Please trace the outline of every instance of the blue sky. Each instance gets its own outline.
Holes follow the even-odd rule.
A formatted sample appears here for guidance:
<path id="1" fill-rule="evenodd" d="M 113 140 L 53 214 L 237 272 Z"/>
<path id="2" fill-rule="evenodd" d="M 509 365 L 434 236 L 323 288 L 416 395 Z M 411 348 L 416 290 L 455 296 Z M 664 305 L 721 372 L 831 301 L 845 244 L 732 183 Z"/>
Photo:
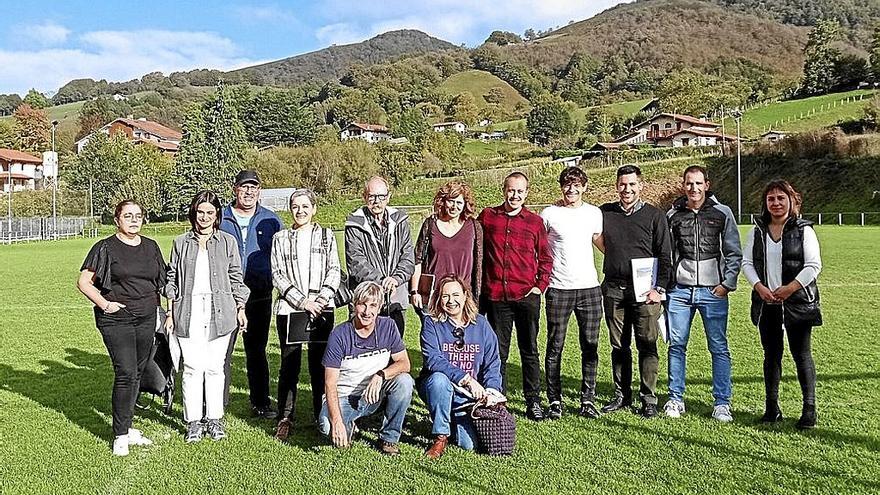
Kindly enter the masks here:
<path id="1" fill-rule="evenodd" d="M 233 69 L 313 51 L 330 45 L 358 42 L 389 30 L 408 28 L 418 29 L 456 44 L 478 46 L 495 28 L 521 34 L 526 28 L 543 29 L 587 18 L 623 0 L 468 1 L 460 0 L 387 0 L 373 1 L 327 0 L 319 2 L 291 1 L 179 1 L 149 0 L 140 2 L 87 0 L 46 1 L 4 0 L 4 27 L 0 37 L 0 93 L 25 93 L 32 87 L 51 93 L 70 80 L 83 77 L 121 81 L 137 78 L 151 71 L 169 72 L 197 68 Z"/>

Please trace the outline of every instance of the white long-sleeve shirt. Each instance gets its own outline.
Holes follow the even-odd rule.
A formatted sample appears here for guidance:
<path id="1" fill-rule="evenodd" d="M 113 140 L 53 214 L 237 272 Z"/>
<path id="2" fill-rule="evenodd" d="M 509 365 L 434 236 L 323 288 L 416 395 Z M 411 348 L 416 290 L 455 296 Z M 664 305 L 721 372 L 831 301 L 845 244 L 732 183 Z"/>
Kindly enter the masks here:
<path id="1" fill-rule="evenodd" d="M 820 246 L 814 230 L 809 226 L 803 228 L 803 241 L 804 265 L 801 271 L 794 278 L 804 287 L 817 279 L 822 267 L 820 256 Z M 765 243 L 766 248 L 765 261 L 766 280 L 763 281 L 766 287 L 772 291 L 782 286 L 782 240 L 774 241 L 769 234 L 766 234 Z M 746 236 L 746 243 L 743 250 L 742 273 L 753 288 L 764 277 L 756 272 L 753 259 L 754 235 L 755 230 L 754 226 Z"/>

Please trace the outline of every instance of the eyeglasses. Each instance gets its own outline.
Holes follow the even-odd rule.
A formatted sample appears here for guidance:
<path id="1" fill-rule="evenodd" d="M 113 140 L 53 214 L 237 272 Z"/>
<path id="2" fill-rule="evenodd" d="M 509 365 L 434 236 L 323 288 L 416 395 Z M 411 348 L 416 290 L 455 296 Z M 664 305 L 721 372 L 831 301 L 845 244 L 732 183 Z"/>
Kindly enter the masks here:
<path id="1" fill-rule="evenodd" d="M 138 214 L 126 213 L 120 216 L 125 220 L 130 221 L 140 221 L 144 218 L 143 214 Z"/>
<path id="2" fill-rule="evenodd" d="M 368 201 L 371 202 L 382 202 L 388 199 L 389 195 L 390 194 L 386 193 L 384 194 L 371 194 L 367 196 Z"/>
<path id="3" fill-rule="evenodd" d="M 456 339 L 454 345 L 456 349 L 461 349 L 465 347 L 464 335 L 465 331 L 464 328 L 456 327 L 452 330 L 453 337 Z"/>
<path id="4" fill-rule="evenodd" d="M 260 189 L 260 185 L 246 184 L 238 186 L 238 189 L 247 192 L 252 192 L 256 191 Z"/>

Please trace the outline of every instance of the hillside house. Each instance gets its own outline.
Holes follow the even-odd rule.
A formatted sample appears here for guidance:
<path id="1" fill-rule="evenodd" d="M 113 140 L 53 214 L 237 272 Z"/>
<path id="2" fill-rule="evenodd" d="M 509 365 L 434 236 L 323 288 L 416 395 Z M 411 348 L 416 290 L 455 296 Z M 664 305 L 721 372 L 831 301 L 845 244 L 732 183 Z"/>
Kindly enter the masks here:
<path id="1" fill-rule="evenodd" d="M 119 118 L 76 142 L 76 152 L 80 153 L 95 133 L 100 132 L 112 137 L 121 134 L 125 135 L 129 140 L 137 144 L 146 144 L 155 146 L 164 153 L 173 154 L 178 152 L 182 134 L 161 124 L 142 118 L 138 119 L 126 118 Z"/>
<path id="2" fill-rule="evenodd" d="M 38 169 L 42 169 L 42 158 L 21 151 L 9 149 L 0 149 L 0 181 L 3 185 L 2 190 L 5 194 L 10 191 L 16 191 L 31 190 L 35 189 L 35 180 L 37 175 Z"/>
<path id="3" fill-rule="evenodd" d="M 661 113 L 633 127 L 629 133 L 610 142 L 599 142 L 590 150 L 599 152 L 626 146 L 651 145 L 659 147 L 715 146 L 724 141 L 735 141 L 735 138 L 721 134 L 719 124 L 687 115 L 666 113 Z"/>
<path id="4" fill-rule="evenodd" d="M 370 143 L 376 143 L 387 140 L 391 138 L 389 129 L 383 125 L 352 122 L 340 132 L 340 140 L 344 141 L 354 139 L 358 139 L 366 141 Z"/>
<path id="5" fill-rule="evenodd" d="M 762 142 L 775 142 L 786 138 L 788 134 L 786 132 L 770 130 L 759 137 Z"/>
<path id="6" fill-rule="evenodd" d="M 451 122 L 443 122 L 435 124 L 432 127 L 435 132 L 443 132 L 447 130 L 452 130 L 461 134 L 465 133 L 468 128 L 466 124 L 456 121 Z"/>

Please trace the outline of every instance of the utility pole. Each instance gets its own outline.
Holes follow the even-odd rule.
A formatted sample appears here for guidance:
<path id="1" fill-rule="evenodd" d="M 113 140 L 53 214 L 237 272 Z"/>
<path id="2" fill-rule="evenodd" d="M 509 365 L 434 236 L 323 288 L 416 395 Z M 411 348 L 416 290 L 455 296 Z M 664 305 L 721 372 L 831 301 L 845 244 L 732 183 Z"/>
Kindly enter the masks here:
<path id="1" fill-rule="evenodd" d="M 737 149 L 737 157 L 736 161 L 737 173 L 737 223 L 740 223 L 742 214 L 742 191 L 741 168 L 741 124 L 742 112 L 737 108 L 730 112 L 736 123 Z"/>
<path id="2" fill-rule="evenodd" d="M 56 150 L 56 128 L 59 123 L 56 119 L 51 122 L 52 128 L 52 132 L 51 136 L 52 140 L 52 151 L 55 162 L 53 183 L 52 196 L 52 206 L 53 228 L 53 239 L 58 240 L 57 219 L 57 198 L 56 200 L 59 175 L 59 165 Z"/>

